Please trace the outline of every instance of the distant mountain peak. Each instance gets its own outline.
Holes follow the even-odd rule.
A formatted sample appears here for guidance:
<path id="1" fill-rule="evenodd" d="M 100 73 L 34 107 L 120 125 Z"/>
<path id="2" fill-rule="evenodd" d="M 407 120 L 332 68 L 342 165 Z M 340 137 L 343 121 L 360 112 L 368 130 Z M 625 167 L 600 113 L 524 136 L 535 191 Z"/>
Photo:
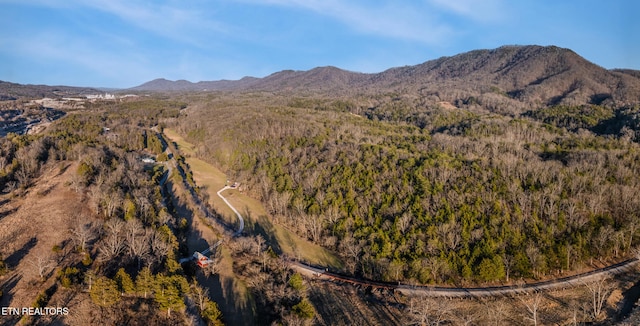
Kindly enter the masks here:
<path id="1" fill-rule="evenodd" d="M 165 79 L 157 79 L 134 88 L 134 90 L 170 91 L 235 90 L 262 91 L 287 91 L 322 92 L 336 94 L 395 92 L 399 91 L 430 96 L 435 102 L 466 103 L 473 97 L 473 103 L 494 109 L 501 106 L 527 107 L 563 104 L 569 105 L 592 104 L 613 104 L 640 103 L 640 73 L 634 70 L 622 70 L 610 71 L 588 61 L 570 49 L 554 46 L 526 45 L 506 45 L 493 49 L 476 50 L 428 61 L 417 65 L 391 68 L 380 73 L 370 74 L 352 72 L 333 66 L 322 66 L 305 71 L 283 70 L 261 78 L 245 77 L 240 80 L 231 80 L 192 83 L 182 80 L 172 82 Z"/>

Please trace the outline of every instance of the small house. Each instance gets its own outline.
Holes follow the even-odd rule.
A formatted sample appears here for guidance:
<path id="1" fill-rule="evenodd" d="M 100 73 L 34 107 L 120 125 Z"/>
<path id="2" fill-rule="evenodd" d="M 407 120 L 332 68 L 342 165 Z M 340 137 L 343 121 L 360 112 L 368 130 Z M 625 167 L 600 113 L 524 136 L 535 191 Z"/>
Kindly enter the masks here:
<path id="1" fill-rule="evenodd" d="M 194 251 L 193 257 L 196 261 L 197 265 L 202 268 L 204 268 L 208 266 L 212 261 L 206 256 L 196 251 L 195 253 Z"/>

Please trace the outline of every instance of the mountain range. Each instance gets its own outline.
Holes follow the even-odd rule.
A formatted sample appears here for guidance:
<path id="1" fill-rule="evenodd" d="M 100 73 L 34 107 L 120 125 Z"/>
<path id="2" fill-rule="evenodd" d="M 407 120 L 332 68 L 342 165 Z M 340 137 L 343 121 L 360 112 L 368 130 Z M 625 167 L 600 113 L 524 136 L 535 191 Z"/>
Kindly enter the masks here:
<path id="1" fill-rule="evenodd" d="M 333 67 L 319 67 L 306 71 L 283 70 L 262 78 L 248 77 L 237 80 L 204 81 L 193 83 L 184 80 L 172 81 L 157 79 L 128 90 L 134 91 L 272 91 L 316 92 L 336 94 L 381 93 L 395 92 L 430 97 L 437 101 L 457 102 L 471 100 L 491 106 L 497 102 L 517 106 L 578 105 L 583 104 L 626 105 L 640 102 L 640 71 L 627 69 L 608 70 L 590 62 L 569 49 L 552 46 L 505 46 L 491 50 L 477 50 L 425 62 L 417 65 L 392 68 L 379 73 L 366 74 L 348 71 Z"/>
<path id="2" fill-rule="evenodd" d="M 44 97 L 55 98 L 76 95 L 81 95 L 102 93 L 103 91 L 95 88 L 85 87 L 59 86 L 37 85 L 32 85 L 30 84 L 26 85 L 4 81 L 0 81 L 0 101 L 9 100 L 15 100 L 19 98 L 46 98 Z"/>
<path id="3" fill-rule="evenodd" d="M 344 96 L 360 94 L 402 94 L 423 98 L 430 102 L 449 102 L 457 106 L 470 103 L 497 110 L 506 107 L 518 109 L 555 105 L 573 105 L 592 104 L 618 106 L 640 103 L 640 71 L 627 69 L 608 70 L 590 62 L 569 49 L 552 46 L 506 46 L 489 50 L 476 50 L 448 57 L 428 61 L 417 65 L 391 68 L 379 73 L 361 73 L 348 71 L 333 67 L 319 67 L 306 71 L 283 70 L 262 78 L 247 77 L 237 80 L 202 81 L 194 83 L 184 80 L 171 81 L 164 79 L 156 79 L 123 91 L 156 92 L 178 91 L 182 92 L 223 91 L 254 91 L 316 93 Z M 46 95 L 62 91 L 92 92 L 96 89 L 22 85 L 0 82 L 0 96 L 8 99 L 28 93 L 25 89 L 36 89 L 33 95 Z"/>

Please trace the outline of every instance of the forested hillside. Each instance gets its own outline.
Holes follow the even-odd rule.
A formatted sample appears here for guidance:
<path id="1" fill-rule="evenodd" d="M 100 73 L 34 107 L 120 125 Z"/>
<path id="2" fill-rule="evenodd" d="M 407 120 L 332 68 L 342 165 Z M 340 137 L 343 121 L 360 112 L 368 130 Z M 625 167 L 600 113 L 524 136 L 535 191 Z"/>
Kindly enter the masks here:
<path id="1" fill-rule="evenodd" d="M 579 106 L 584 105 L 602 105 L 613 107 L 632 105 L 640 101 L 640 75 L 637 71 L 626 69 L 608 70 L 588 61 L 570 49 L 553 46 L 507 46 L 486 50 L 476 50 L 449 57 L 443 57 L 416 65 L 391 68 L 379 73 L 367 74 L 347 71 L 334 67 L 319 67 L 306 71 L 283 70 L 262 78 L 246 77 L 236 81 L 221 81 L 192 83 L 182 80 L 174 82 L 158 79 L 131 89 L 139 91 L 206 91 L 223 90 L 272 92 L 292 96 L 319 94 L 331 98 L 338 96 L 353 98 L 363 94 L 369 99 L 385 94 L 410 96 L 422 106 L 445 102 L 460 108 L 481 109 L 514 116 L 528 110 L 557 105 Z"/>
<path id="2" fill-rule="evenodd" d="M 187 230 L 186 222 L 176 214 L 174 205 L 162 193 L 160 181 L 166 173 L 166 165 L 144 165 L 141 158 L 161 154 L 164 149 L 163 141 L 149 128 L 155 125 L 158 118 L 177 117 L 181 104 L 175 101 L 151 101 L 117 104 L 110 102 L 95 102 L 90 110 L 76 111 L 53 123 L 43 133 L 31 135 L 10 134 L 0 139 L 0 201 L 3 208 L 0 218 L 0 301 L 3 307 L 65 307 L 67 313 L 3 314 L 1 324 L 124 324 L 144 322 L 154 324 L 183 324 L 188 320 L 216 325 L 221 323 L 221 315 L 215 302 L 211 302 L 202 288 L 190 278 L 177 260 L 186 254 L 180 250 Z M 46 207 L 39 207 L 41 202 L 50 204 Z"/>
<path id="3" fill-rule="evenodd" d="M 308 71 L 280 71 L 264 78 L 198 83 L 157 79 L 138 89 L 172 90 L 109 101 L 96 100 L 57 111 L 35 106 L 26 116 L 63 117 L 23 136 L 8 128 L 6 137 L 0 138 L 0 302 L 2 306 L 69 306 L 72 316 L 12 316 L 1 321 L 46 324 L 360 323 L 374 315 L 393 324 L 420 317 L 420 314 L 486 315 L 486 308 L 496 320 L 534 320 L 515 318 L 504 311 L 532 312 L 530 298 L 540 303 L 541 293 L 529 298 L 510 297 L 511 310 L 500 310 L 500 302 L 478 302 L 471 310 L 464 301 L 452 311 L 443 302 L 396 296 L 397 292 L 349 290 L 310 276 L 327 269 L 344 280 L 469 287 L 525 283 L 577 274 L 637 257 L 640 244 L 640 80 L 636 70 L 606 70 L 581 58 L 574 51 L 555 47 L 509 46 L 475 51 L 368 75 L 323 66 Z M 623 297 L 637 301 L 632 290 L 614 298 L 610 288 L 598 292 L 585 283 L 558 298 L 547 297 L 548 309 L 555 311 L 547 321 L 558 324 L 567 320 L 601 320 L 615 311 L 602 312 L 605 298 L 612 307 Z M 224 210 L 235 211 L 217 190 L 233 182 L 241 186 L 225 187 L 225 196 L 246 216 L 246 229 L 237 232 Z M 210 266 L 199 270 L 185 258 L 204 248 L 211 255 Z M 9 99 L 1 116 L 11 128 L 22 117 Z M 311 267 L 298 262 L 319 250 L 330 259 Z M 40 87 L 26 87 L 26 93 L 6 93 L 5 99 L 39 95 Z M 637 281 L 628 278 L 617 285 L 620 290 Z M 59 97 L 69 89 L 45 88 Z M 2 87 L 23 91 L 21 85 L 5 83 Z M 347 317 L 354 308 L 362 314 Z"/>
<path id="4" fill-rule="evenodd" d="M 93 88 L 83 87 L 57 86 L 39 85 L 23 85 L 4 81 L 0 81 L 0 101 L 13 100 L 20 98 L 28 98 L 59 97 L 73 95 L 94 94 L 101 92 Z"/>
<path id="5" fill-rule="evenodd" d="M 347 272 L 373 279 L 404 282 L 469 284 L 542 277 L 591 266 L 594 261 L 615 261 L 631 255 L 638 241 L 640 201 L 634 194 L 640 185 L 640 155 L 637 107 L 614 109 L 596 105 L 574 106 L 553 106 L 511 117 L 485 111 L 442 108 L 419 109 L 419 100 L 401 96 L 372 98 L 375 108 L 358 106 L 368 99 L 312 97 L 296 98 L 247 93 L 243 94 L 217 94 L 194 102 L 174 124 L 190 141 L 198 144 L 198 155 L 234 173 L 265 205 L 276 220 L 311 240 L 337 252 L 348 262 Z"/>

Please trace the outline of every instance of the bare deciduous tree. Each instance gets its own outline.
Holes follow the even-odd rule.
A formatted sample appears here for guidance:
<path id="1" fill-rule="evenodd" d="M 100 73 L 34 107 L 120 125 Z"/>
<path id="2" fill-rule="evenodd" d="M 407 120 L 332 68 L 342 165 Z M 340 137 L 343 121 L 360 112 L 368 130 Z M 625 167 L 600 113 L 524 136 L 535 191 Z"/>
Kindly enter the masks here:
<path id="1" fill-rule="evenodd" d="M 255 242 L 255 246 L 254 251 L 255 249 L 255 254 L 257 255 L 264 250 L 265 240 L 263 236 L 259 234 L 254 237 L 253 238 Z"/>
<path id="2" fill-rule="evenodd" d="M 441 298 L 434 298 L 426 295 L 419 297 L 412 297 L 409 301 L 407 309 L 407 320 L 409 324 L 416 325 L 439 325 L 445 322 L 451 310 L 451 304 Z"/>
<path id="3" fill-rule="evenodd" d="M 504 300 L 496 300 L 492 302 L 485 302 L 487 309 L 487 316 L 492 325 L 496 325 L 496 326 L 505 324 L 505 317 L 509 316 L 509 310 L 507 305 Z"/>
<path id="4" fill-rule="evenodd" d="M 102 258 L 106 261 L 110 260 L 116 257 L 122 253 L 125 248 L 125 243 L 126 239 L 123 233 L 125 223 L 121 220 L 117 218 L 111 218 L 105 225 L 105 235 L 99 249 Z"/>
<path id="5" fill-rule="evenodd" d="M 41 279 L 43 278 L 54 265 L 54 261 L 50 259 L 49 255 L 42 253 L 31 259 L 27 262 L 37 273 Z"/>
<path id="6" fill-rule="evenodd" d="M 604 277 L 597 280 L 589 282 L 583 283 L 591 296 L 591 316 L 594 321 L 598 321 L 602 314 L 605 302 L 611 293 L 613 288 L 608 278 Z"/>
<path id="7" fill-rule="evenodd" d="M 162 261 L 168 254 L 171 248 L 170 244 L 166 242 L 160 233 L 154 230 L 149 236 L 149 242 L 151 249 L 151 254 L 150 258 L 152 263 L 158 263 Z"/>
<path id="8" fill-rule="evenodd" d="M 150 249 L 149 242 L 149 234 L 140 221 L 136 219 L 128 220 L 124 228 L 124 232 L 126 239 L 126 244 L 128 251 L 129 258 L 137 261 L 138 269 L 141 269 L 142 260 L 144 260 Z"/>
<path id="9" fill-rule="evenodd" d="M 507 282 L 509 282 L 511 270 L 515 263 L 515 259 L 512 255 L 505 253 L 502 257 L 503 262 L 505 270 L 506 283 Z"/>
<path id="10" fill-rule="evenodd" d="M 196 281 L 191 287 L 192 289 L 192 295 L 193 299 L 200 311 L 202 311 L 206 308 L 206 304 L 208 300 L 209 295 L 209 291 L 208 288 L 200 286 Z"/>
<path id="11" fill-rule="evenodd" d="M 340 244 L 340 252 L 344 253 L 347 259 L 345 259 L 346 267 L 348 272 L 353 273 L 360 259 L 360 254 L 362 250 L 362 245 L 355 240 L 351 237 L 346 237 Z"/>
<path id="12" fill-rule="evenodd" d="M 536 277 L 539 276 L 539 266 L 541 262 L 541 258 L 539 249 L 532 244 L 531 244 L 526 248 L 525 252 L 530 262 L 533 269 L 533 272 Z"/>
<path id="13" fill-rule="evenodd" d="M 103 197 L 104 207 L 104 215 L 109 218 L 113 217 L 117 209 L 121 207 L 124 199 L 123 194 L 119 191 L 111 191 L 107 196 Z"/>
<path id="14" fill-rule="evenodd" d="M 428 267 L 431 273 L 432 279 L 436 282 L 438 282 L 446 267 L 447 267 L 445 262 L 441 259 L 437 257 L 431 257 L 426 260 L 426 262 Z"/>
<path id="15" fill-rule="evenodd" d="M 74 224 L 70 230 L 75 245 L 80 251 L 84 252 L 87 248 L 87 244 L 96 238 L 98 234 L 98 230 L 92 222 L 88 221 L 90 218 L 84 215 L 83 215 L 76 218 Z"/>
<path id="16" fill-rule="evenodd" d="M 540 322 L 539 315 L 539 311 L 541 307 L 543 297 L 540 292 L 537 292 L 533 294 L 528 294 L 525 296 L 521 296 L 520 299 L 527 311 L 527 314 L 525 315 L 525 319 L 531 321 L 533 325 L 537 326 Z"/>

